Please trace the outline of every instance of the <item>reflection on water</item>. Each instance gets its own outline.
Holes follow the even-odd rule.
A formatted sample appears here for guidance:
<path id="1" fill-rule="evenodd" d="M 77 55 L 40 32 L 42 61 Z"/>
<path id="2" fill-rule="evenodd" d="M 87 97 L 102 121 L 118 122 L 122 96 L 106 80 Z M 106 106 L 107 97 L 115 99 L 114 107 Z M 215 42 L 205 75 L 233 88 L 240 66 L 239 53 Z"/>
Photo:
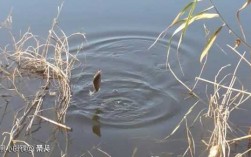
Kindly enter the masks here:
<path id="1" fill-rule="evenodd" d="M 100 137 L 101 135 L 101 128 L 99 118 L 100 120 L 99 114 L 103 112 L 99 109 L 96 109 L 95 113 L 92 118 L 93 124 L 92 129 L 93 133 Z"/>

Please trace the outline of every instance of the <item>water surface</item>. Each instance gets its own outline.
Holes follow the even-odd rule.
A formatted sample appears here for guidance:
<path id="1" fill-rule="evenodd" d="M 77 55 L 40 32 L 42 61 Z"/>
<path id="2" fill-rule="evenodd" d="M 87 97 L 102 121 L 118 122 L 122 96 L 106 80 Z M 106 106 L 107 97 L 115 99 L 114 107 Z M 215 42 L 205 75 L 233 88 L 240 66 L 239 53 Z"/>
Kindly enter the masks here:
<path id="1" fill-rule="evenodd" d="M 137 1 L 130 0 L 124 1 L 104 1 L 100 0 L 90 1 L 86 0 L 82 1 L 72 0 L 74 1 L 65 1 L 59 20 L 59 24 L 66 34 L 77 32 L 84 32 L 87 40 L 82 46 L 82 40 L 75 38 L 70 38 L 70 52 L 74 54 L 78 53 L 79 64 L 74 67 L 71 80 L 72 86 L 72 101 L 67 113 L 66 122 L 73 130 L 69 134 L 69 155 L 74 156 L 80 156 L 89 151 L 95 156 L 104 156 L 103 152 L 96 150 L 95 146 L 103 150 L 112 156 L 128 157 L 132 155 L 133 150 L 137 148 L 137 156 L 178 156 L 186 150 L 187 145 L 184 128 L 180 129 L 170 140 L 164 143 L 158 143 L 155 139 L 161 139 L 170 133 L 184 115 L 187 110 L 197 99 L 190 96 L 186 89 L 179 84 L 166 66 L 167 38 L 161 40 L 149 50 L 150 45 L 154 42 L 159 33 L 168 25 L 178 12 L 187 2 L 170 0 L 161 0 L 155 1 L 151 0 Z M 57 12 L 57 7 L 60 3 L 56 1 L 26 1 L 21 2 L 9 1 L 0 3 L 3 14 L 1 20 L 13 7 L 13 32 L 18 34 L 20 30 L 24 32 L 29 26 L 35 34 L 45 37 Z M 181 80 L 190 86 L 194 84 L 194 77 L 198 74 L 200 69 L 199 56 L 205 41 L 202 24 L 196 24 L 187 32 L 180 50 L 180 60 L 185 75 L 181 74 L 176 56 L 178 38 L 175 38 L 171 46 L 172 53 L 170 63 L 174 71 L 176 71 Z M 215 46 L 209 56 L 212 65 L 203 76 L 210 79 L 214 78 L 217 69 L 232 60 L 234 56 L 225 57 Z M 92 87 L 92 78 L 97 70 L 102 70 L 101 90 L 93 95 L 88 94 Z M 204 134 L 200 127 L 191 128 L 194 132 L 194 138 L 200 140 Z M 205 93 L 204 88 L 197 88 L 197 93 Z M 43 133 L 36 136 L 42 138 L 47 136 Z M 198 111 L 207 106 L 200 104 Z M 228 6 L 233 9 L 236 5 L 232 4 Z M 196 110 L 191 119 L 197 116 Z M 219 41 L 223 44 L 226 38 Z M 0 39 L 4 44 L 6 39 Z M 17 99 L 13 104 L 19 104 Z M 203 146 L 198 144 L 198 150 Z M 171 37 L 169 32 L 166 37 Z M 236 121 L 240 120 L 237 116 Z"/>

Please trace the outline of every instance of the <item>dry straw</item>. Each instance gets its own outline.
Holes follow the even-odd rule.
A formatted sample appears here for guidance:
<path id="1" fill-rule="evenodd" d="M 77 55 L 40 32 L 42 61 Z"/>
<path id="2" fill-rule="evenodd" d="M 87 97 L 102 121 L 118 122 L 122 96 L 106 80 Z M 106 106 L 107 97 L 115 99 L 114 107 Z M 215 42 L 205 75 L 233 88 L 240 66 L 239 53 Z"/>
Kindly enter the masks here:
<path id="1" fill-rule="evenodd" d="M 81 33 L 77 33 L 67 36 L 58 25 L 58 18 L 63 5 L 58 8 L 58 13 L 56 17 L 53 21 L 52 26 L 45 41 L 35 35 L 29 30 L 26 32 L 18 39 L 12 35 L 10 30 L 9 30 L 13 43 L 12 49 L 7 51 L 7 48 L 2 49 L 1 56 L 4 56 L 5 62 L 8 63 L 8 68 L 1 67 L 1 73 L 3 73 L 3 78 L 11 83 L 13 88 L 4 88 L 7 90 L 14 91 L 19 97 L 23 99 L 25 106 L 16 112 L 11 130 L 3 133 L 4 137 L 2 143 L 10 148 L 13 144 L 22 142 L 29 145 L 24 139 L 23 141 L 21 134 L 28 134 L 32 133 L 32 129 L 34 126 L 35 121 L 38 122 L 44 121 L 50 124 L 56 128 L 56 130 L 71 131 L 70 127 L 64 124 L 66 113 L 71 101 L 71 84 L 70 86 L 71 71 L 76 61 L 77 61 L 76 54 L 74 55 L 69 52 L 69 47 L 68 38 L 75 36 L 81 36 L 85 41 L 85 36 Z M 22 89 L 18 83 L 21 80 L 29 80 L 34 79 L 42 85 L 35 92 L 35 96 L 27 96 Z M 54 104 L 48 104 L 44 100 L 48 95 L 50 89 L 55 89 Z M 51 113 L 53 112 L 55 116 L 50 117 L 46 117 L 47 113 Z M 8 152 L 4 152 L 3 156 L 7 156 Z M 12 19 L 11 15 L 6 19 Z M 67 153 L 65 149 L 61 151 Z M 31 153 L 34 157 L 34 152 Z"/>
<path id="2" fill-rule="evenodd" d="M 236 137 L 237 131 L 233 129 L 233 125 L 230 120 L 231 113 L 239 109 L 241 105 L 250 100 L 251 93 L 250 89 L 245 89 L 245 85 L 243 85 L 239 79 L 239 74 L 236 72 L 245 65 L 249 69 L 251 68 L 251 64 L 249 60 L 249 55 L 246 55 L 246 52 L 240 53 L 237 48 L 241 46 L 245 47 L 250 53 L 251 47 L 246 40 L 244 28 L 242 26 L 240 20 L 240 12 L 246 8 L 250 4 L 250 0 L 244 3 L 242 7 L 237 11 L 236 16 L 242 35 L 242 37 L 237 34 L 228 24 L 218 10 L 215 4 L 210 0 L 211 6 L 198 13 L 195 13 L 195 9 L 197 4 L 203 1 L 195 0 L 187 4 L 178 14 L 169 26 L 160 34 L 156 40 L 150 47 L 154 46 L 159 39 L 165 37 L 170 28 L 177 26 L 169 39 L 169 42 L 167 46 L 167 56 L 166 65 L 176 80 L 188 90 L 189 94 L 197 98 L 198 99 L 188 110 L 183 117 L 170 134 L 161 140 L 163 142 L 167 140 L 181 128 L 182 124 L 185 124 L 188 147 L 184 152 L 183 156 L 195 156 L 200 153 L 195 153 L 197 141 L 193 138 L 193 133 L 190 127 L 199 119 L 203 126 L 203 119 L 210 119 L 212 127 L 208 130 L 209 134 L 209 138 L 200 140 L 207 146 L 207 157 L 222 157 L 250 155 L 251 146 L 250 133 L 241 137 Z M 203 19 L 219 19 L 222 23 L 210 36 L 205 44 L 204 48 L 201 52 L 199 61 L 201 62 L 202 66 L 201 70 L 198 76 L 195 76 L 195 85 L 191 88 L 185 84 L 180 77 L 185 76 L 180 61 L 179 48 L 187 30 L 195 21 L 199 21 Z M 227 45 L 230 49 L 230 53 L 234 52 L 236 55 L 236 61 L 238 62 L 236 65 L 232 62 L 227 65 L 223 65 L 220 69 L 216 71 L 215 78 L 214 80 L 209 80 L 201 77 L 203 73 L 208 73 L 204 70 L 206 66 L 210 66 L 208 55 L 213 45 L 217 45 L 224 54 L 228 55 L 216 42 L 216 38 L 220 36 L 220 32 L 226 28 L 236 40 L 234 47 Z M 180 34 L 176 54 L 177 62 L 180 66 L 180 71 L 183 75 L 179 75 L 179 72 L 173 70 L 170 60 L 171 52 L 171 46 L 173 37 L 177 35 L 179 32 Z M 231 149 L 233 143 L 248 140 L 247 150 L 243 152 L 232 154 Z M 202 104 L 207 105 L 206 109 L 201 110 L 190 126 L 188 118 L 197 106 Z M 202 93 L 196 93 L 196 88 L 199 83 L 202 84 L 206 84 L 206 95 L 209 100 L 203 100 L 201 94 Z M 224 72 L 232 68 L 231 72 L 225 75 Z M 209 86 L 214 87 L 210 91 L 207 89 Z M 205 32 L 207 37 L 209 33 L 208 29 Z"/>

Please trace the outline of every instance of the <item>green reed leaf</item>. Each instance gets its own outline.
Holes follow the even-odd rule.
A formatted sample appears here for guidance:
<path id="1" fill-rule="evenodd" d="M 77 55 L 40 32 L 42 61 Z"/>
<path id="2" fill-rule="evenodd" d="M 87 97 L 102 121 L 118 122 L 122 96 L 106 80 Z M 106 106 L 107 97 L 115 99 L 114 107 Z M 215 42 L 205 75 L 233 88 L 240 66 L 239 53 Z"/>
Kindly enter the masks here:
<path id="1" fill-rule="evenodd" d="M 219 17 L 219 15 L 214 13 L 200 13 L 196 15 L 191 18 L 188 22 L 188 24 L 185 18 L 184 20 L 183 18 L 182 23 L 176 30 L 175 30 L 172 36 L 173 36 L 182 30 L 187 26 L 188 26 L 194 22 L 195 21 L 203 19 L 207 19 Z M 179 22 L 178 20 L 177 22 Z"/>
<path id="2" fill-rule="evenodd" d="M 200 61 L 201 63 L 204 58 L 208 53 L 210 49 L 215 41 L 217 37 L 217 36 L 221 30 L 223 26 L 222 26 L 218 28 L 209 39 L 204 48 L 201 54 L 200 59 Z"/>

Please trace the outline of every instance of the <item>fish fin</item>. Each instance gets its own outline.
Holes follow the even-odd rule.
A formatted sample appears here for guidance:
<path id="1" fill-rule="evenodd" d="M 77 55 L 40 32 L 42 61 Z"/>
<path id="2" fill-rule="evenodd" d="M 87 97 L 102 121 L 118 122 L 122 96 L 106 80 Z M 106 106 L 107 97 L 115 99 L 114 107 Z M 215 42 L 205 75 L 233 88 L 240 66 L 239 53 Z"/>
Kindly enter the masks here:
<path id="1" fill-rule="evenodd" d="M 94 91 L 89 90 L 89 96 L 91 96 L 96 92 Z"/>

